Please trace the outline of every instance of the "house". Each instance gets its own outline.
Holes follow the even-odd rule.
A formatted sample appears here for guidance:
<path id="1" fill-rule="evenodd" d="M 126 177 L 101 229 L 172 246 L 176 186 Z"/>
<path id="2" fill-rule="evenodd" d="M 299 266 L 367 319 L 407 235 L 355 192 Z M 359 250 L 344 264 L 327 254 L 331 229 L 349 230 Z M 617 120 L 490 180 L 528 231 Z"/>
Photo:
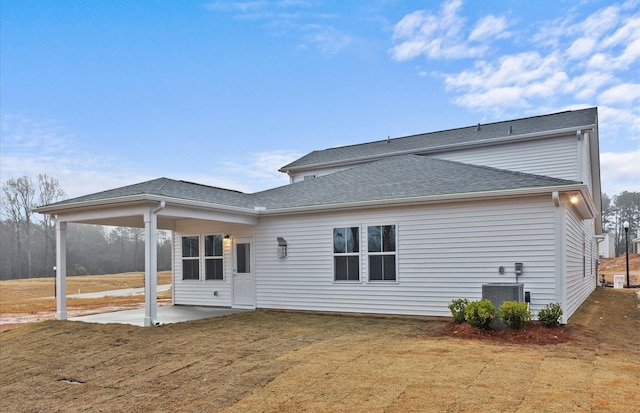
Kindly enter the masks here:
<path id="1" fill-rule="evenodd" d="M 603 237 L 598 244 L 599 258 L 615 258 L 615 240 L 614 236 L 610 233 L 607 232 L 602 234 Z"/>
<path id="2" fill-rule="evenodd" d="M 601 234 L 601 206 L 597 108 L 584 109 L 314 151 L 280 169 L 291 177 L 288 185 L 252 194 L 163 178 L 41 206 L 36 211 L 57 217 L 57 319 L 66 319 L 65 275 L 66 271 L 66 226 L 69 222 L 146 228 L 146 302 L 145 325 L 153 325 L 156 314 L 156 228 L 173 231 L 173 304 L 188 305 L 436 316 L 451 316 L 447 306 L 455 298 L 481 299 L 483 283 L 524 283 L 534 315 L 549 302 L 561 303 L 565 323 L 597 285 L 595 264 L 599 253 L 595 236 Z"/>

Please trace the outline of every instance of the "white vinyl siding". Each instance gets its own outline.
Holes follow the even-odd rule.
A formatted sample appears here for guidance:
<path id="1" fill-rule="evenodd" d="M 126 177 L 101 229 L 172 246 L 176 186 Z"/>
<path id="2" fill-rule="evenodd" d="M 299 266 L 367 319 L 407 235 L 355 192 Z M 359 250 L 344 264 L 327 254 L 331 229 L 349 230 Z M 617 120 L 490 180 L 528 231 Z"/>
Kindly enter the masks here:
<path id="1" fill-rule="evenodd" d="M 231 288 L 230 283 L 232 270 L 231 265 L 231 240 L 222 240 L 223 280 L 205 280 L 204 236 L 215 234 L 225 234 L 232 230 L 232 226 L 222 227 L 214 221 L 183 220 L 185 221 L 177 221 L 174 236 L 178 242 L 174 242 L 174 252 L 175 262 L 182 263 L 182 245 L 181 238 L 185 235 L 196 235 L 200 236 L 202 262 L 199 280 L 182 280 L 182 265 L 174 265 L 173 274 L 174 283 L 172 292 L 174 304 L 181 305 L 226 306 L 231 306 Z"/>
<path id="2" fill-rule="evenodd" d="M 427 153 L 426 156 L 476 165 L 489 166 L 495 168 L 534 174 L 576 181 L 583 181 L 582 176 L 590 177 L 588 145 L 582 149 L 582 140 L 578 141 L 576 134 L 572 133 L 566 136 L 560 137 L 508 143 L 497 145 L 465 149 L 454 149 L 448 152 Z M 354 167 L 350 164 L 345 166 L 334 166 L 323 168 L 317 168 L 291 173 L 290 183 L 302 181 L 306 175 L 320 176 Z M 578 151 L 587 151 L 584 155 L 585 162 L 580 167 L 579 163 Z M 584 171 L 579 170 L 584 167 Z"/>
<path id="3" fill-rule="evenodd" d="M 256 275 L 257 307 L 307 310 L 451 316 L 447 306 L 455 298 L 480 299 L 483 282 L 515 282 L 514 262 L 524 262 L 525 273 L 518 278 L 531 293 L 534 312 L 555 299 L 554 207 L 549 196 L 497 201 L 483 201 L 414 207 L 279 217 L 264 216 L 256 232 Z M 328 236 L 334 227 L 349 227 L 355 222 L 362 222 L 362 227 L 397 221 L 398 249 L 397 253 L 398 283 L 335 283 L 333 279 L 332 237 Z M 287 238 L 289 253 L 286 260 L 278 259 L 273 251 L 277 236 Z M 366 267 L 367 254 L 361 254 L 361 269 Z M 498 273 L 499 266 L 507 268 L 504 276 Z"/>
<path id="4" fill-rule="evenodd" d="M 577 310 L 580 305 L 591 293 L 595 289 L 596 281 L 595 271 L 591 270 L 591 261 L 597 257 L 597 252 L 588 245 L 593 242 L 594 228 L 594 222 L 592 219 L 586 220 L 582 220 L 579 215 L 571 205 L 567 204 L 565 211 L 565 263 L 566 273 L 564 277 L 566 285 L 566 302 L 563 306 L 564 313 L 563 318 L 565 321 Z M 583 244 L 584 246 L 584 256 L 583 253 Z"/>
<path id="5" fill-rule="evenodd" d="M 562 138 L 544 139 L 477 148 L 460 150 L 430 155 L 436 158 L 471 164 L 491 167 L 570 180 L 578 180 L 579 176 L 577 160 L 577 138 L 574 134 Z"/>

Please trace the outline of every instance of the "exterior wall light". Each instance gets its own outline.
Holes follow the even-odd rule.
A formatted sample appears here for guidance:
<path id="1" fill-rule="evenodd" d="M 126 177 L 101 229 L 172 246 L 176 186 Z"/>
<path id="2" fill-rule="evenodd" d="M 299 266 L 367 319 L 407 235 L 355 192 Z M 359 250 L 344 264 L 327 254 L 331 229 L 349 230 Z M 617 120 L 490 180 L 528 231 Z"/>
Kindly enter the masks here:
<path id="1" fill-rule="evenodd" d="M 576 204 L 579 202 L 579 197 L 576 195 L 572 195 L 569 199 L 570 203 L 575 205 Z"/>

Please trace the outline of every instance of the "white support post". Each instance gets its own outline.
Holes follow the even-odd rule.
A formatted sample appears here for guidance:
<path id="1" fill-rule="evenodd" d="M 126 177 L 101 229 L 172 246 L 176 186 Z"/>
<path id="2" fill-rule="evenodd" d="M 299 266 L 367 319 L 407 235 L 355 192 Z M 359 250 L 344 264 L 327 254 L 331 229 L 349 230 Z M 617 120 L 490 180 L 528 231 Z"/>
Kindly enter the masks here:
<path id="1" fill-rule="evenodd" d="M 157 316 L 157 215 L 152 211 L 144 214 L 145 230 L 145 311 L 144 326 L 154 326 Z"/>
<path id="2" fill-rule="evenodd" d="M 66 237 L 67 223 L 56 220 L 56 313 L 55 318 L 58 320 L 67 320 L 66 297 Z"/>
<path id="3" fill-rule="evenodd" d="M 165 207 L 165 203 L 163 200 L 157 207 L 151 208 L 144 214 L 145 232 L 145 311 L 144 326 L 151 326 L 156 325 L 157 315 L 157 213 Z"/>

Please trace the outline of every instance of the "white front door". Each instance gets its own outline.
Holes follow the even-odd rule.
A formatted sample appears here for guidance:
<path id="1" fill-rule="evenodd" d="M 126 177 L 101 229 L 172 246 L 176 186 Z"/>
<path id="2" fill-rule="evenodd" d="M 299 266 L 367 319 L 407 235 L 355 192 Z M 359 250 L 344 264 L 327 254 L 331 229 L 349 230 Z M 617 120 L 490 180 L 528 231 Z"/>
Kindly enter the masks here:
<path id="1" fill-rule="evenodd" d="M 255 296 L 255 282 L 253 252 L 253 241 L 249 238 L 239 238 L 234 241 L 233 254 L 233 307 L 238 308 L 250 308 L 252 309 L 256 307 Z"/>

